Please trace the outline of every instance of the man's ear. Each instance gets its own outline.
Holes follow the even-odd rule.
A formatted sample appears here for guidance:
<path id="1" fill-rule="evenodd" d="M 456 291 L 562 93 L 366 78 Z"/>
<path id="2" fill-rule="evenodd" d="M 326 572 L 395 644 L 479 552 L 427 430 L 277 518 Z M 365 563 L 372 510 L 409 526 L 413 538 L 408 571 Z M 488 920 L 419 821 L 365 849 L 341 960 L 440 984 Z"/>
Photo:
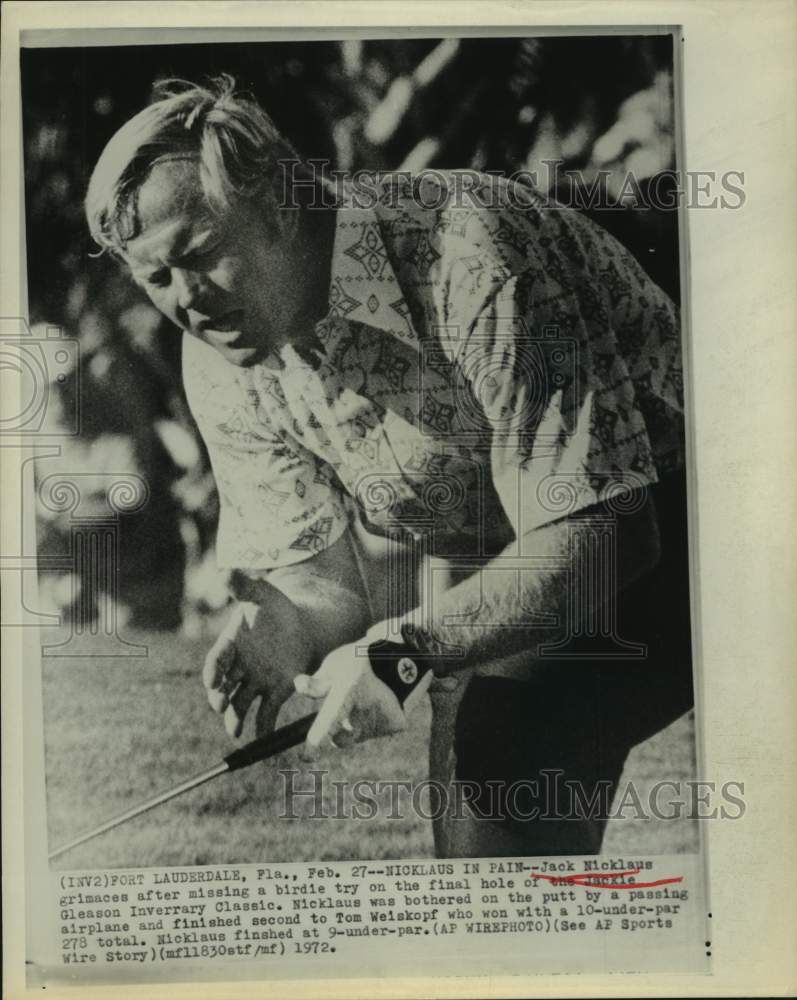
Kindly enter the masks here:
<path id="1" fill-rule="evenodd" d="M 273 217 L 276 221 L 276 229 L 278 236 L 284 239 L 293 239 L 297 235 L 299 228 L 300 214 L 302 209 L 294 207 L 282 206 L 276 206 Z"/>
<path id="2" fill-rule="evenodd" d="M 291 239 L 298 233 L 301 209 L 295 205 L 285 205 L 285 193 L 282 185 L 276 181 L 271 185 L 267 184 L 252 200 L 261 212 L 265 229 L 270 239 L 275 241 Z"/>

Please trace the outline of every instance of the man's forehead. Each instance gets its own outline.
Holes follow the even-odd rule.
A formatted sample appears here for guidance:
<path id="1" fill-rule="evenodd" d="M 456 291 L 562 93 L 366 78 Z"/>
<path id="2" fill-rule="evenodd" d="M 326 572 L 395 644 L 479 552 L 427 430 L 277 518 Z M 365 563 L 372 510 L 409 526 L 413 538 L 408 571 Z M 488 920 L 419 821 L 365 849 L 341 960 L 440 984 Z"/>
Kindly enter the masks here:
<path id="1" fill-rule="evenodd" d="M 144 182 L 139 189 L 137 203 L 139 217 L 142 226 L 160 221 L 167 215 L 175 215 L 179 212 L 195 210 L 206 203 L 199 178 L 199 162 L 195 157 L 183 156 L 175 156 L 161 159 L 153 166 Z"/>
<path id="2" fill-rule="evenodd" d="M 201 185 L 196 161 L 189 159 L 169 159 L 156 164 L 139 190 L 136 205 L 138 235 L 127 244 L 126 257 L 143 259 L 178 249 L 181 242 L 190 238 L 191 234 L 212 224 L 215 218 L 207 205 Z"/>
<path id="3" fill-rule="evenodd" d="M 180 214 L 209 214 L 199 176 L 198 161 L 194 158 L 176 157 L 163 160 L 155 164 L 139 190 L 137 200 L 137 211 L 140 230 L 159 224 Z"/>

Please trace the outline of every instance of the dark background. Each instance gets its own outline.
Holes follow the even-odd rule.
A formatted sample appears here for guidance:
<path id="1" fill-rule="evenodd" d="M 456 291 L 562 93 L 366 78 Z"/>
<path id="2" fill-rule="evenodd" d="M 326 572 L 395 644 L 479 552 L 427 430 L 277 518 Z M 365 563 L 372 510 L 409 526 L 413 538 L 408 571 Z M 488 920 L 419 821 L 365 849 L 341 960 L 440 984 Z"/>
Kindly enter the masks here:
<path id="1" fill-rule="evenodd" d="M 79 359 L 63 384 L 55 385 L 48 418 L 55 429 L 64 414 L 80 410 L 80 436 L 64 440 L 60 462 L 65 470 L 135 472 L 150 484 L 150 500 L 143 510 L 122 518 L 115 595 L 139 626 L 170 628 L 225 601 L 224 582 L 213 569 L 212 549 L 217 511 L 215 490 L 202 445 L 183 398 L 180 373 L 180 334 L 156 313 L 109 259 L 94 257 L 81 206 L 92 167 L 112 133 L 149 101 L 153 82 L 168 76 L 198 81 L 225 71 L 256 96 L 303 156 L 328 158 L 338 169 L 474 168 L 495 171 L 537 170 L 542 182 L 548 175 L 542 161 L 557 159 L 589 180 L 601 169 L 610 171 L 609 189 L 616 195 L 628 170 L 633 172 L 642 191 L 661 173 L 673 169 L 672 39 L 668 36 L 600 37 L 207 44 L 22 50 L 22 75 L 28 287 L 31 324 L 57 325 L 79 344 Z M 592 214 L 633 252 L 655 280 L 674 298 L 679 295 L 677 214 L 672 211 L 622 206 Z M 41 511 L 38 546 L 42 556 L 62 554 L 68 545 L 68 516 Z M 94 599 L 79 601 L 81 580 L 70 587 L 51 587 L 52 598 L 64 609 L 89 617 L 95 613 Z"/>

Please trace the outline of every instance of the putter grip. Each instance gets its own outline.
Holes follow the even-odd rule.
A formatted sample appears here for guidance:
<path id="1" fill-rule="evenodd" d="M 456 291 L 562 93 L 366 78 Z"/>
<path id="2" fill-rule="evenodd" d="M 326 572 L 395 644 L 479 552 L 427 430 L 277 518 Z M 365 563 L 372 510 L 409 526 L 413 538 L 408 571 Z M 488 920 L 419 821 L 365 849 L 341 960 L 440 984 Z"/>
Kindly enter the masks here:
<path id="1" fill-rule="evenodd" d="M 256 739 L 223 758 L 230 772 L 244 768 L 259 761 L 266 760 L 302 743 L 305 739 L 317 713 L 311 713 L 275 730 L 269 735 Z M 388 686 L 402 705 L 424 676 L 431 668 L 431 663 L 424 658 L 416 656 L 411 658 L 411 669 L 407 662 L 408 658 L 403 651 L 385 650 L 372 657 L 372 667 L 376 676 Z"/>

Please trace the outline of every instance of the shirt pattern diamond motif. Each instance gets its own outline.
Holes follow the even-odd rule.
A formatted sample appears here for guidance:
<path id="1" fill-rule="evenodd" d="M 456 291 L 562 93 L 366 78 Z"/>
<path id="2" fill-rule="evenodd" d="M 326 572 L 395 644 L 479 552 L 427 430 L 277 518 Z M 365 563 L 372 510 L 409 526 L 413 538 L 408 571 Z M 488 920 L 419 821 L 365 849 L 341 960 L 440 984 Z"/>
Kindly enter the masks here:
<path id="1" fill-rule="evenodd" d="M 219 489 L 221 510 L 217 550 L 221 566 L 262 571 L 305 559 L 333 544 L 356 515 L 372 530 L 427 534 L 439 554 L 490 555 L 515 538 L 562 516 L 562 507 L 547 502 L 557 483 L 567 485 L 571 512 L 595 504 L 618 482 L 639 488 L 683 465 L 683 382 L 677 309 L 616 240 L 576 212 L 545 204 L 531 188 L 485 176 L 474 189 L 462 185 L 462 175 L 434 172 L 415 185 L 399 177 L 381 177 L 370 208 L 355 199 L 338 209 L 328 312 L 315 329 L 321 348 L 309 358 L 287 346 L 273 364 L 237 370 L 200 342 L 184 338 L 184 379 L 189 401 L 209 451 Z"/>

